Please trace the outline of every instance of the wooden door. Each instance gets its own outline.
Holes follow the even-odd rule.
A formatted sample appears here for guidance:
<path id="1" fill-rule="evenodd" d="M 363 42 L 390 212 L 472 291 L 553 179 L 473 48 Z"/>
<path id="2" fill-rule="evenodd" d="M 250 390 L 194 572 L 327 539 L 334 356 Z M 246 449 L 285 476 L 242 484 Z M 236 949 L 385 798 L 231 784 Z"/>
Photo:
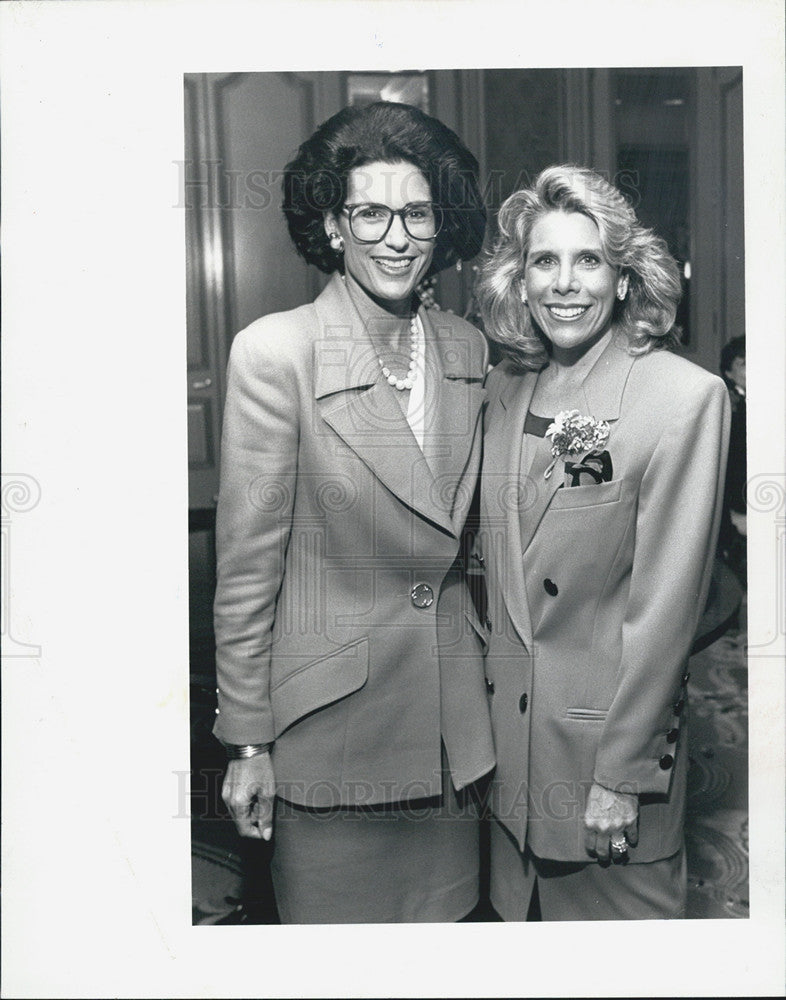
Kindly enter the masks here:
<path id="1" fill-rule="evenodd" d="M 216 504 L 220 439 L 228 351 L 235 333 L 263 314 L 288 309 L 313 299 L 321 284 L 320 276 L 297 256 L 288 236 L 281 208 L 281 172 L 305 136 L 339 107 L 339 74 L 264 73 L 190 74 L 185 78 L 186 158 L 182 168 L 181 188 L 187 222 L 189 505 L 192 510 L 209 510 Z"/>

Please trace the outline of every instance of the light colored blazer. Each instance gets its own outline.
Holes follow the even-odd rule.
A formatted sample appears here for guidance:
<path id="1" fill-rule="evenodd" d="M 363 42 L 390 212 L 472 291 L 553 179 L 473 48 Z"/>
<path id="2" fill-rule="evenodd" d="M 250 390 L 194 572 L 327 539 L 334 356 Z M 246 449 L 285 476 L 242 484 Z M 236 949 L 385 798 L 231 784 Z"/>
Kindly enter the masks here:
<path id="1" fill-rule="evenodd" d="M 380 378 L 378 358 L 367 329 L 337 274 L 313 304 L 259 319 L 235 338 L 230 357 L 217 523 L 217 588 L 215 608 L 219 710 L 214 732 L 222 741 L 242 744 L 275 741 L 273 757 L 279 795 L 310 807 L 397 801 L 438 794 L 441 789 L 441 738 L 445 743 L 454 784 L 459 789 L 486 773 L 495 764 L 481 660 L 486 636 L 472 606 L 459 559 L 460 539 L 479 470 L 486 345 L 478 330 L 453 314 L 420 312 L 427 340 L 427 461 L 415 440 L 395 390 Z"/>
<path id="2" fill-rule="evenodd" d="M 523 848 L 526 840 L 537 856 L 566 861 L 588 861 L 582 840 L 586 794 L 592 782 L 640 795 L 640 843 L 630 851 L 631 862 L 649 861 L 673 855 L 681 845 L 687 766 L 685 665 L 707 593 L 720 513 L 729 424 L 728 395 L 721 380 L 678 356 L 660 350 L 636 358 L 612 341 L 585 379 L 583 414 L 610 422 L 611 481 L 569 487 L 561 457 L 548 480 L 543 475 L 552 458 L 548 438 L 532 446 L 530 468 L 519 469 L 523 429 L 537 375 L 516 373 L 507 360 L 489 375 L 481 507 L 481 543 L 486 563 L 492 633 L 486 664 L 498 765 L 493 786 L 493 810 Z"/>

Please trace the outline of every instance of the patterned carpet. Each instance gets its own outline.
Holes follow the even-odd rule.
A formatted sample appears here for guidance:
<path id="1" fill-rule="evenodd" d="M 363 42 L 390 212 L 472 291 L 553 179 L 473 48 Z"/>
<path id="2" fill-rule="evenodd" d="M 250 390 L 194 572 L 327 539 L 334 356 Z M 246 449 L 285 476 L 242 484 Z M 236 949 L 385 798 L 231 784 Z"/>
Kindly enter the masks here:
<path id="1" fill-rule="evenodd" d="M 689 749 L 689 792 L 686 823 L 686 842 L 688 858 L 688 916 L 694 918 L 749 917 L 748 872 L 748 733 L 746 635 L 744 627 L 729 631 L 706 649 L 691 658 L 689 689 L 691 715 Z M 744 604 L 739 617 L 744 618 Z"/>
<path id="2" fill-rule="evenodd" d="M 749 916 L 748 869 L 748 737 L 746 635 L 746 606 L 744 598 L 734 626 L 690 659 L 689 701 L 691 714 L 689 748 L 689 792 L 686 823 L 686 842 L 688 862 L 688 918 L 741 918 Z M 192 923 L 196 924 L 274 923 L 278 921 L 268 873 L 269 845 L 238 838 L 219 798 L 223 754 L 210 733 L 215 709 L 215 682 L 210 673 L 209 632 L 202 624 L 201 635 L 192 629 Z M 473 919 L 493 921 L 497 917 L 489 908 L 480 908 Z M 195 606 L 192 621 L 206 621 Z"/>

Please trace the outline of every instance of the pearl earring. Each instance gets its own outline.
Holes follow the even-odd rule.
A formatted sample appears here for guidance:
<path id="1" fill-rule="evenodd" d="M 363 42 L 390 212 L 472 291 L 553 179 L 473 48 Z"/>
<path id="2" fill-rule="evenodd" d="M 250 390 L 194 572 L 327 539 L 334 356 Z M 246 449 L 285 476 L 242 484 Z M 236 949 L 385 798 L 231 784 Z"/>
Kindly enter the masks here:
<path id="1" fill-rule="evenodd" d="M 344 248 L 344 242 L 342 237 L 337 233 L 335 232 L 330 234 L 330 242 L 332 249 L 339 253 L 343 252 Z"/>

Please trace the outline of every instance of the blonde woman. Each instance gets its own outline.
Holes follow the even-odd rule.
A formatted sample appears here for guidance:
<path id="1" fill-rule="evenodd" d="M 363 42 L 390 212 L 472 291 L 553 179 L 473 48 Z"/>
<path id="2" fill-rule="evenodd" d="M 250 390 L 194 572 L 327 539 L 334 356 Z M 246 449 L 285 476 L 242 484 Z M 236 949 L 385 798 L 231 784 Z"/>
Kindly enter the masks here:
<path id="1" fill-rule="evenodd" d="M 622 195 L 596 173 L 569 165 L 544 170 L 531 188 L 513 193 L 499 211 L 499 238 L 482 271 L 480 298 L 487 332 L 507 356 L 488 377 L 481 515 L 492 630 L 486 670 L 498 765 L 494 781 L 491 872 L 492 902 L 505 920 L 525 920 L 536 885 L 543 920 L 679 917 L 685 912 L 686 881 L 683 833 L 687 760 L 687 659 L 705 600 L 720 515 L 729 422 L 728 395 L 721 380 L 672 352 L 678 340 L 673 326 L 680 290 L 677 266 L 661 240 L 641 226 Z"/>

